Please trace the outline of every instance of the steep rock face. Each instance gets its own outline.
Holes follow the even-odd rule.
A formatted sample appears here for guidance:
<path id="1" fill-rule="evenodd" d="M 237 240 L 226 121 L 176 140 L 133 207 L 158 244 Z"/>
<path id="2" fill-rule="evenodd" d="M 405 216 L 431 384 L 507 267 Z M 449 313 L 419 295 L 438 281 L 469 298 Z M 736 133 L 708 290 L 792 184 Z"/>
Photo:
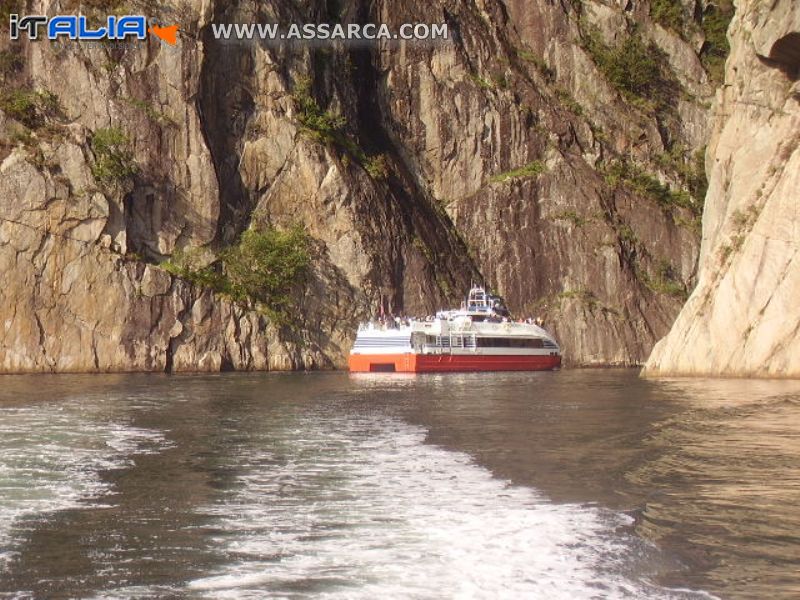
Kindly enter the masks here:
<path id="1" fill-rule="evenodd" d="M 2 332 L 0 339 L 0 370 L 5 372 L 175 371 L 216 371 L 228 369 L 283 369 L 330 366 L 330 360 L 310 344 L 301 352 L 294 343 L 285 343 L 280 334 L 259 315 L 245 311 L 173 277 L 157 267 L 126 259 L 111 248 L 113 242 L 103 232 L 109 221 L 110 204 L 100 192 L 87 192 L 91 177 L 79 144 L 81 129 L 72 128 L 72 136 L 42 150 L 59 159 L 43 168 L 32 164 L 24 151 L 14 150 L 0 165 L 0 197 L 15 199 L 0 206 L 0 270 L 5 277 L 0 293 Z"/>
<path id="2" fill-rule="evenodd" d="M 659 162 L 669 148 L 683 146 L 689 154 L 703 147 L 707 133 L 705 101 L 714 90 L 689 42 L 651 22 L 644 6 L 629 15 L 627 3 L 508 2 L 501 3 L 383 2 L 380 17 L 396 25 L 425 16 L 431 22 L 448 22 L 461 34 L 455 44 L 386 46 L 380 54 L 381 104 L 390 135 L 423 185 L 448 213 L 489 285 L 503 295 L 514 312 L 542 315 L 564 346 L 567 364 L 640 364 L 653 344 L 668 329 L 693 282 L 698 240 L 691 213 L 683 208 L 659 205 L 645 193 L 611 179 L 608 170 L 616 161 L 631 161 L 664 182 L 679 185 L 674 173 Z M 671 72 L 686 92 L 669 99 L 674 105 L 660 113 L 634 104 L 610 84 L 584 46 L 594 29 L 611 49 L 633 31 L 662 48 Z"/>
<path id="3" fill-rule="evenodd" d="M 358 320 L 382 301 L 387 310 L 430 312 L 478 276 L 445 216 L 419 197 L 408 174 L 393 175 L 391 184 L 371 177 L 339 148 L 331 147 L 300 131 L 293 88 L 300 79 L 310 77 L 316 92 L 345 103 L 356 96 L 352 83 L 324 70 L 324 78 L 316 76 L 315 59 L 306 48 L 274 49 L 255 44 L 228 44 L 214 40 L 205 26 L 212 17 L 224 22 L 323 19 L 322 7 L 301 14 L 291 7 L 243 1 L 238 3 L 205 3 L 199 10 L 180 2 L 163 4 L 154 18 L 181 24 L 182 38 L 175 49 L 154 40 L 120 45 L 27 43 L 1 49 L 19 57 L 22 66 L 4 74 L 4 83 L 37 103 L 36 91 L 46 91 L 58 99 L 58 114 L 34 125 L 12 110 L 0 123 L 4 180 L 0 201 L 0 253 L 7 285 L 0 293 L 0 320 L 4 321 L 0 366 L 5 372 L 48 371 L 287 369 L 341 366 Z M 290 323 L 278 326 L 261 314 L 170 276 L 154 264 L 182 249 L 204 248 L 212 257 L 249 226 L 281 226 L 302 223 L 314 242 L 314 265 Z M 100 181 L 92 172 L 101 159 L 90 140 L 100 130 L 118 131 L 128 139 L 136 173 L 109 181 Z M 28 3 L 30 13 L 52 12 L 53 2 Z M 357 136 L 360 124 L 355 117 L 346 135 Z"/>
<path id="4" fill-rule="evenodd" d="M 800 295 L 800 209 L 797 202 L 800 174 L 800 3 L 792 0 L 773 2 L 740 1 L 729 33 L 732 49 L 726 68 L 726 81 L 717 98 L 714 131 L 707 158 L 710 180 L 703 221 L 703 234 L 698 284 L 668 336 L 656 346 L 645 368 L 648 375 L 800 376 L 800 316 L 797 299 Z"/>
<path id="5" fill-rule="evenodd" d="M 204 129 L 193 101 L 198 94 L 203 47 L 195 38 L 185 35 L 179 53 L 155 42 L 116 45 L 60 43 L 31 43 L 24 45 L 31 88 L 48 90 L 58 98 L 65 121 L 79 123 L 92 132 L 110 126 L 120 127 L 131 139 L 139 169 L 134 188 L 111 197 L 111 213 L 106 233 L 113 238 L 115 249 L 122 254 L 129 252 L 160 257 L 172 254 L 177 247 L 205 244 L 214 240 L 220 211 L 218 187 L 211 156 L 204 140 Z M 30 12 L 48 14 L 56 3 L 34 2 Z"/>
<path id="6" fill-rule="evenodd" d="M 341 367 L 356 323 L 380 304 L 395 312 L 426 313 L 457 301 L 470 281 L 486 280 L 517 312 L 542 315 L 563 344 L 568 363 L 627 364 L 640 362 L 671 322 L 693 281 L 697 246 L 691 206 L 659 202 L 645 188 L 666 183 L 676 190 L 686 186 L 669 155 L 689 156 L 706 142 L 705 102 L 712 89 L 692 43 L 652 22 L 645 6 L 600 2 L 308 2 L 176 2 L 131 2 L 126 7 L 181 26 L 180 42 L 174 49 L 155 40 L 124 45 L 21 43 L 22 66 L 4 77 L 4 84 L 54 93 L 61 113 L 32 128 L 0 110 L 3 179 L 0 205 L 0 260 L 7 285 L 0 292 L 0 369 L 7 371 L 124 370 Z M 180 250 L 199 248 L 212 260 L 248 227 L 287 226 L 301 223 L 314 241 L 315 261 L 292 326 L 278 326 L 261 314 L 166 274 L 157 264 Z M 210 22 L 372 21 L 448 23 L 457 38 L 440 44 L 388 43 L 377 48 L 224 42 L 211 36 Z M 609 49 L 635 33 L 662 49 L 671 75 L 684 92 L 671 95 L 672 108 L 660 112 L 613 87 L 585 47 L 594 31 Z M 111 185 L 98 181 L 91 171 L 100 158 L 90 142 L 98 130 L 122 129 L 129 140 L 136 173 Z M 324 120 L 337 115 L 334 131 L 309 127 L 309 105 Z M 28 1 L 26 12 L 50 12 L 71 2 Z M 638 169 L 621 174 L 612 168 L 624 163 Z"/>

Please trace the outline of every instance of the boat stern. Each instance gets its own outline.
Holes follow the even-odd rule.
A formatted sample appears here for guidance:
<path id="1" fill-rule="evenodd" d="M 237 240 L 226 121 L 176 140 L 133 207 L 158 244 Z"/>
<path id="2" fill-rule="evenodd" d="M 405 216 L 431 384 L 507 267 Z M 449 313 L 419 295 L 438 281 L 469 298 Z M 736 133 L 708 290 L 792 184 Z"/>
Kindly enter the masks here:
<path id="1" fill-rule="evenodd" d="M 414 353 L 392 354 L 362 354 L 351 353 L 348 360 L 349 369 L 351 373 L 412 373 L 416 372 L 416 361 L 417 357 Z"/>

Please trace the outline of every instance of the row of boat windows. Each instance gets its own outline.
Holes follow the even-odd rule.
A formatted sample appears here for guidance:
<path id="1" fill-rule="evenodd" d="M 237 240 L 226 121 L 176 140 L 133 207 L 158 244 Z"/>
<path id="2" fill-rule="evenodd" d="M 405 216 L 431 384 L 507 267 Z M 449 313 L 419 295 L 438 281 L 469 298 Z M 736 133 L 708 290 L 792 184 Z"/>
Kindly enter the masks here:
<path id="1" fill-rule="evenodd" d="M 453 336 L 452 341 L 452 346 L 457 346 L 485 348 L 543 348 L 544 344 L 543 340 L 539 338 L 481 337 L 472 338 L 468 337 Z M 425 335 L 425 342 L 427 345 L 449 347 L 451 344 L 451 339 L 447 336 L 435 336 Z"/>
<path id="2" fill-rule="evenodd" d="M 466 335 L 438 336 L 427 335 L 420 332 L 412 333 L 411 345 L 419 350 L 423 344 L 436 347 L 493 348 L 558 348 L 551 341 L 538 338 L 483 337 Z M 410 340 L 406 337 L 376 338 L 368 338 L 358 337 L 355 343 L 355 348 L 386 347 L 394 346 L 399 347 L 407 347 Z"/>

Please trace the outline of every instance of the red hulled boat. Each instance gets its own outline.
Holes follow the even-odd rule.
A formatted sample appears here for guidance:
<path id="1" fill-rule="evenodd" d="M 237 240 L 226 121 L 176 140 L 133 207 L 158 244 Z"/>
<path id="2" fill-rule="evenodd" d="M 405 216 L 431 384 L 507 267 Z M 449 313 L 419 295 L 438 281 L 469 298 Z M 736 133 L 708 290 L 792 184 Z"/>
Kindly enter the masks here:
<path id="1" fill-rule="evenodd" d="M 529 319 L 523 322 L 513 322 L 501 299 L 489 294 L 482 287 L 472 287 L 467 299 L 458 310 L 439 311 L 435 316 L 424 319 L 387 319 L 361 325 L 349 357 L 350 372 L 398 372 L 405 373 L 495 371 L 527 371 L 552 370 L 561 366 L 561 351 L 553 337 L 538 324 Z"/>

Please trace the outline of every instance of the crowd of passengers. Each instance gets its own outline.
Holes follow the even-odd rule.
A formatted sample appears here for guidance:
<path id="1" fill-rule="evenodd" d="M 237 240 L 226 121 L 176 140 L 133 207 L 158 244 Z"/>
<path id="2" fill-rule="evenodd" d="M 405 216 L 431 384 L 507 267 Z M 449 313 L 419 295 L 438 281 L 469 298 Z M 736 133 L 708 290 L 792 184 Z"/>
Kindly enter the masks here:
<path id="1" fill-rule="evenodd" d="M 381 316 L 371 322 L 376 322 L 379 328 L 384 329 L 397 329 L 410 326 L 412 322 L 432 322 L 437 318 L 431 314 L 423 318 L 415 318 L 403 316 L 395 316 L 389 315 L 387 316 Z M 503 317 L 496 315 L 490 315 L 483 319 L 483 322 L 498 323 L 510 323 L 515 322 L 521 324 L 534 324 L 542 328 L 544 322 L 541 317 L 520 319 L 515 321 L 508 317 Z"/>

